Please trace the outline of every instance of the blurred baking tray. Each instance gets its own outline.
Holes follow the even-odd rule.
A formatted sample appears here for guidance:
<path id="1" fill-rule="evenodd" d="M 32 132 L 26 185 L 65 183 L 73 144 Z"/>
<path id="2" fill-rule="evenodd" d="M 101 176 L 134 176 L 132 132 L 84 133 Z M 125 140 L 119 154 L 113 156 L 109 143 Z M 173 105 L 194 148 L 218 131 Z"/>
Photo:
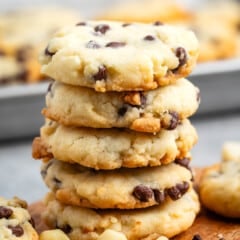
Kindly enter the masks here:
<path id="1" fill-rule="evenodd" d="M 44 121 L 43 117 L 40 113 L 45 104 L 45 98 L 44 96 L 47 90 L 48 83 L 42 83 L 29 85 L 9 86 L 0 88 L 0 141 L 10 139 L 24 137 L 31 137 L 38 134 L 40 126 L 42 125 Z M 201 92 L 201 104 L 196 116 L 222 111 L 240 109 L 240 59 L 234 59 L 230 60 L 226 60 L 199 64 L 189 78 L 192 82 L 200 88 Z"/>
<path id="2" fill-rule="evenodd" d="M 197 116 L 200 114 L 206 114 L 224 111 L 231 111 L 235 110 L 240 109 L 240 57 L 235 59 L 225 60 L 198 64 L 194 71 L 188 78 L 193 83 L 200 88 L 201 94 L 201 103 L 198 111 L 196 115 Z"/>
<path id="3" fill-rule="evenodd" d="M 41 114 L 41 110 L 44 106 L 45 99 L 44 96 L 46 92 L 49 83 L 43 83 L 24 85 L 5 86 L 0 88 L 0 141 L 10 139 L 26 137 L 31 137 L 38 134 L 40 126 L 43 124 L 44 120 Z"/>

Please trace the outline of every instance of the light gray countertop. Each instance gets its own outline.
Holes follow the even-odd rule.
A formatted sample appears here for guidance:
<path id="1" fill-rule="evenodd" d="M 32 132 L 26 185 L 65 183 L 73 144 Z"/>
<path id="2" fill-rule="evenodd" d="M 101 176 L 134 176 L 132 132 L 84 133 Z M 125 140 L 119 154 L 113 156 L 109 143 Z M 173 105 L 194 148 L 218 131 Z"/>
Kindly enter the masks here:
<path id="1" fill-rule="evenodd" d="M 40 176 L 40 161 L 33 160 L 31 156 L 31 139 L 23 141 L 9 142 L 0 144 L 0 174 L 1 178 L 0 185 L 0 195 L 8 198 L 16 195 L 26 200 L 31 203 L 40 199 L 42 199 L 47 190 Z M 191 120 L 197 129 L 199 136 L 199 141 L 192 151 L 193 155 L 193 159 L 192 166 L 207 166 L 220 160 L 221 152 L 221 147 L 224 141 L 229 140 L 236 140 L 240 141 L 240 113 L 236 114 L 227 114 L 209 117 L 204 117 Z"/>

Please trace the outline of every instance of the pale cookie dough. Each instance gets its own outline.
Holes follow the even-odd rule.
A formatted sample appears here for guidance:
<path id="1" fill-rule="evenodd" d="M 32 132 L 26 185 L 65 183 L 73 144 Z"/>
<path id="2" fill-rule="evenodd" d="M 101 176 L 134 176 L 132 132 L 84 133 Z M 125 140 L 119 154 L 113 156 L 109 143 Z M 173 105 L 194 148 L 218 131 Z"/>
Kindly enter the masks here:
<path id="1" fill-rule="evenodd" d="M 110 128 L 114 127 L 123 128 L 129 128 L 136 131 L 143 132 L 159 132 L 162 128 L 169 129 L 174 129 L 181 120 L 189 117 L 197 111 L 200 101 L 200 93 L 198 88 L 194 86 L 191 82 L 185 79 L 179 79 L 175 84 L 159 88 L 158 89 L 145 92 L 114 92 L 98 93 L 89 88 L 76 87 L 58 82 L 54 82 L 52 86 L 50 85 L 48 93 L 46 97 L 46 107 L 42 113 L 48 118 L 59 122 L 64 125 L 71 126 L 81 126 L 97 128 Z"/>
<path id="2" fill-rule="evenodd" d="M 236 218 L 240 218 L 240 190 L 239 192 L 240 186 L 240 161 L 224 161 L 219 164 L 206 168 L 201 179 L 199 188 L 200 192 L 200 197 L 203 204 L 205 206 L 209 209 L 217 213 L 226 217 Z"/>
<path id="3" fill-rule="evenodd" d="M 100 129 L 82 128 L 66 127 L 55 122 L 47 122 L 41 129 L 41 137 L 35 138 L 33 145 L 33 157 L 36 159 L 47 158 L 49 159 L 53 157 L 59 160 L 73 163 L 77 163 L 87 167 L 98 169 L 114 169 L 122 167 L 134 168 L 148 166 L 158 166 L 162 164 L 167 164 L 175 160 L 175 158 L 184 158 L 196 142 L 198 137 L 195 129 L 187 119 L 186 119 L 173 130 L 162 130 L 155 135 L 146 133 L 140 133 L 132 131 L 117 129 Z"/>
<path id="4" fill-rule="evenodd" d="M 236 142 L 232 141 L 233 142 L 228 142 L 224 143 L 222 150 L 222 160 L 225 161 L 239 161 L 240 163 L 240 142 Z"/>
<path id="5" fill-rule="evenodd" d="M 40 57 L 40 62 L 42 65 L 42 73 L 56 80 L 73 85 L 89 87 L 101 92 L 110 91 L 148 90 L 157 88 L 159 86 L 167 85 L 174 82 L 181 77 L 189 75 L 195 65 L 198 54 L 198 42 L 193 32 L 180 27 L 160 25 L 158 23 L 146 24 L 135 23 L 133 24 L 127 24 L 119 22 L 103 21 L 90 21 L 88 22 L 79 22 L 75 27 L 69 28 L 64 28 L 56 34 L 49 42 L 47 47 Z"/>
<path id="6" fill-rule="evenodd" d="M 63 230 L 67 233 L 71 240 L 96 240 L 103 233 L 105 229 L 110 229 L 121 232 L 125 235 L 128 240 L 138 240 L 146 238 L 152 235 L 156 238 L 149 238 L 154 240 L 163 235 L 167 237 L 172 237 L 188 229 L 192 224 L 199 210 L 199 203 L 198 198 L 194 190 L 191 190 L 183 196 L 183 197 L 176 201 L 169 200 L 161 205 L 141 210 L 94 210 L 86 208 L 76 207 L 68 205 L 64 205 L 54 199 L 54 194 L 47 195 L 46 202 L 47 208 L 43 216 L 46 222 L 50 227 L 59 228 Z"/>
<path id="7" fill-rule="evenodd" d="M 93 169 L 84 167 L 78 164 L 71 164 L 52 159 L 48 162 L 43 164 L 41 168 L 41 174 L 46 184 L 55 194 L 57 199 L 61 202 L 66 204 L 91 208 L 102 209 L 118 208 L 119 209 L 128 209 L 143 208 L 155 205 L 163 204 L 169 197 L 173 200 L 177 200 L 183 196 L 189 189 L 191 185 L 192 174 L 188 169 L 178 164 L 174 163 L 159 167 L 137 168 L 132 169 L 124 168 L 109 171 L 103 170 L 97 171 Z"/>
<path id="8" fill-rule="evenodd" d="M 28 211 L 27 210 L 27 204 L 26 202 L 15 197 L 15 198 L 8 200 L 4 198 L 0 197 L 0 239 L 3 240 L 38 240 L 38 235 L 33 226 L 34 225 L 30 215 Z"/>

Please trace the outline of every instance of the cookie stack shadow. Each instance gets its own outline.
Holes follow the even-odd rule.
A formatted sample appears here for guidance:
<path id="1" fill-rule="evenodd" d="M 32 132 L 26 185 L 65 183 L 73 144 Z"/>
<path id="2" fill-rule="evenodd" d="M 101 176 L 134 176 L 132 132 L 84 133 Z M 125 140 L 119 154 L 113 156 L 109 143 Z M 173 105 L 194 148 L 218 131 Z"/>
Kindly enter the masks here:
<path id="1" fill-rule="evenodd" d="M 189 165 L 191 158 L 190 150 L 197 141 L 197 133 L 188 118 L 196 112 L 200 102 L 199 89 L 183 77 L 190 73 L 197 59 L 198 45 L 194 35 L 186 30 L 180 30 L 157 23 L 145 25 L 139 24 L 125 24 L 110 22 L 82 22 L 67 31 L 63 30 L 50 42 L 41 59 L 43 72 L 55 80 L 49 87 L 46 97 L 46 107 L 42 112 L 46 119 L 45 125 L 41 128 L 40 136 L 33 140 L 33 157 L 43 161 L 41 172 L 44 181 L 51 191 L 45 198 L 46 210 L 43 216 L 48 225 L 53 228 L 59 228 L 68 234 L 71 240 L 97 240 L 105 230 L 110 229 L 125 235 L 128 240 L 149 239 L 154 240 L 161 236 L 172 237 L 184 231 L 191 226 L 199 210 L 198 198 L 192 187 L 192 173 Z M 122 58 L 123 50 L 133 42 L 138 46 L 135 50 L 140 58 L 133 59 L 131 48 L 129 56 Z M 78 39 L 86 49 L 73 51 L 71 47 L 80 35 L 87 36 Z M 162 60 L 165 56 L 160 56 L 162 66 L 155 54 L 160 44 L 163 55 L 169 54 L 164 61 L 173 61 L 168 65 Z M 86 64 L 82 69 L 73 69 L 77 56 Z M 155 61 L 151 66 L 144 61 L 145 69 L 140 69 L 138 62 L 148 58 Z M 153 67 L 161 71 L 151 79 L 145 78 Z M 114 31 L 123 39 L 116 41 Z M 163 35 L 172 41 L 160 41 Z M 97 59 L 97 68 L 89 62 Z M 133 36 L 129 35 L 133 29 L 137 34 Z M 108 57 L 112 62 L 110 70 Z M 61 46 L 61 37 L 65 43 Z M 138 47 L 142 43 L 144 50 Z M 138 82 L 133 80 L 136 74 Z M 128 79 L 120 78 L 128 75 Z M 88 36 L 94 30 L 95 34 Z M 85 54 L 87 50 L 92 54 Z M 60 73 L 56 72 L 57 66 Z"/>

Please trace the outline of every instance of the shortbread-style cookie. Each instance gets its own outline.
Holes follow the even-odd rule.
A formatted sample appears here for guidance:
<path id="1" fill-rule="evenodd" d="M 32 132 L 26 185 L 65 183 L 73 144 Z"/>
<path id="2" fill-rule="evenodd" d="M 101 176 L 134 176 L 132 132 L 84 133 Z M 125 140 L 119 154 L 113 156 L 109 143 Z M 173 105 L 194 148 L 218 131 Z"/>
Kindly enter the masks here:
<path id="1" fill-rule="evenodd" d="M 198 198 L 194 190 L 190 190 L 190 192 L 186 193 L 183 197 L 176 201 L 170 199 L 161 205 L 145 209 L 129 210 L 94 210 L 86 208 L 76 207 L 68 205 L 64 205 L 54 199 L 54 195 L 49 195 L 46 199 L 47 208 L 44 214 L 44 219 L 50 227 L 59 228 L 63 230 L 67 233 L 71 240 L 96 240 L 101 233 L 106 229 L 110 229 L 122 232 L 126 236 L 128 240 L 138 240 L 152 236 L 156 239 L 160 236 L 163 235 L 167 237 L 171 237 L 184 231 L 191 226 L 199 210 L 199 203 Z"/>
<path id="2" fill-rule="evenodd" d="M 158 23 L 146 24 L 135 23 L 131 24 L 127 24 L 119 22 L 103 21 L 90 21 L 88 22 L 79 22 L 75 27 L 62 29 L 50 40 L 48 45 L 40 59 L 42 66 L 42 73 L 52 78 L 65 83 L 73 85 L 89 87 L 101 92 L 110 91 L 147 90 L 152 89 L 175 82 L 176 80 L 189 74 L 194 66 L 198 55 L 198 42 L 193 32 L 180 27 L 158 25 Z"/>
<path id="3" fill-rule="evenodd" d="M 213 211 L 221 215 L 228 217 L 236 218 L 240 218 L 240 190 L 239 192 L 240 186 L 240 162 L 236 161 L 225 161 L 207 168 L 203 174 L 199 187 L 201 200 L 204 206 Z"/>
<path id="4" fill-rule="evenodd" d="M 167 164 L 175 160 L 175 158 L 184 158 L 197 141 L 197 134 L 195 128 L 190 124 L 189 120 L 186 119 L 173 130 L 162 130 L 155 135 L 146 133 L 140 133 L 132 131 L 117 129 L 98 129 L 84 128 L 66 127 L 50 121 L 45 124 L 41 129 L 41 138 L 35 138 L 33 145 L 33 157 L 37 159 L 46 158 L 50 159 L 54 157 L 59 160 L 80 164 L 84 166 L 99 169 L 114 169 L 122 167 L 134 168 L 148 166 L 158 166 L 162 164 Z"/>
<path id="5" fill-rule="evenodd" d="M 110 128 L 114 127 L 123 128 L 129 128 L 136 131 L 158 133 L 162 128 L 171 130 L 177 126 L 178 122 L 194 114 L 198 108 L 200 100 L 199 89 L 186 79 L 180 79 L 175 84 L 163 87 L 153 90 L 145 92 L 114 92 L 98 93 L 89 88 L 77 87 L 56 82 L 50 88 L 46 98 L 46 103 L 47 107 L 43 110 L 43 114 L 48 118 L 68 126 L 81 126 L 97 128 Z"/>
<path id="6" fill-rule="evenodd" d="M 191 181 L 192 175 L 190 170 L 178 164 L 174 163 L 159 167 L 137 168 L 131 169 L 127 168 L 123 168 L 116 170 L 101 170 L 97 171 L 93 169 L 84 167 L 78 164 L 71 164 L 52 159 L 48 162 L 42 165 L 41 172 L 43 178 L 47 186 L 56 194 L 56 198 L 61 202 L 67 204 L 91 208 L 108 209 L 112 208 L 125 209 L 143 208 L 156 205 L 163 204 L 169 197 L 173 200 L 177 200 L 183 196 L 189 189 L 191 185 Z"/>
<path id="7" fill-rule="evenodd" d="M 113 20 L 129 22 L 153 22 L 157 21 L 166 22 L 173 22 L 181 20 L 185 20 L 189 18 L 190 14 L 185 8 L 184 10 L 183 4 L 179 4 L 174 0 L 167 0 L 169 1 L 161 0 L 137 0 L 133 1 L 121 2 L 115 6 L 110 8 L 97 17 L 98 19 Z"/>
<path id="8" fill-rule="evenodd" d="M 16 61 L 15 58 L 12 57 L 0 56 L 0 85 L 10 84 L 18 82 L 25 82 L 28 76 L 27 70 L 23 68 L 23 66 Z"/>
<path id="9" fill-rule="evenodd" d="M 38 240 L 38 235 L 33 226 L 34 225 L 30 215 L 28 211 L 27 210 L 27 204 L 26 202 L 15 197 L 13 199 L 7 200 L 4 198 L 0 197 L 0 239 L 3 240 Z"/>
<path id="10" fill-rule="evenodd" d="M 236 142 L 232 141 L 234 142 L 228 142 L 224 143 L 222 150 L 222 160 L 225 161 L 239 161 L 240 163 L 240 142 Z"/>

